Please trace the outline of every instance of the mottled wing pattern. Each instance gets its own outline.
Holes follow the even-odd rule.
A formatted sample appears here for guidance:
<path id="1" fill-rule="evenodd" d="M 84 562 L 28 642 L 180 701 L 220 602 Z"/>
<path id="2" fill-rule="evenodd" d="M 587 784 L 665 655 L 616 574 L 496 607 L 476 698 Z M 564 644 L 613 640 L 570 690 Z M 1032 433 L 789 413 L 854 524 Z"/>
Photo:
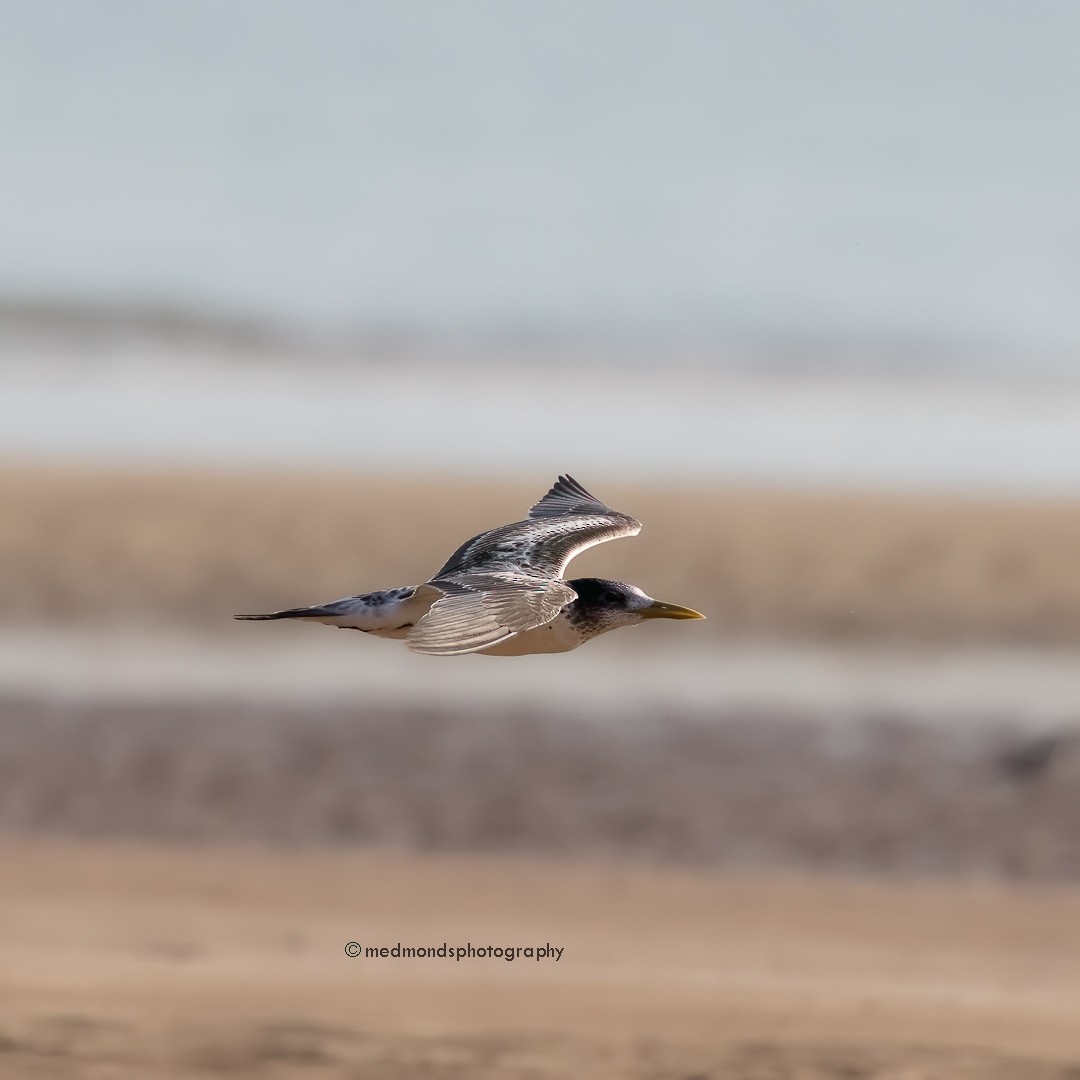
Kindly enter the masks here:
<path id="1" fill-rule="evenodd" d="M 640 522 L 603 504 L 569 476 L 560 476 L 549 492 L 531 508 L 528 519 L 485 532 L 464 543 L 429 582 L 445 594 L 409 632 L 405 643 L 415 652 L 450 655 L 477 651 L 503 642 L 514 635 L 550 622 L 577 594 L 561 579 L 570 560 L 583 550 L 611 539 L 638 534 Z"/>
<path id="2" fill-rule="evenodd" d="M 563 582 L 507 571 L 497 571 L 439 578 L 437 585 L 446 593 L 408 633 L 405 644 L 415 652 L 436 655 L 454 655 L 474 652 L 502 642 L 518 633 L 550 622 L 577 594 Z"/>
<path id="3" fill-rule="evenodd" d="M 639 521 L 606 506 L 568 476 L 561 476 L 549 492 L 532 508 L 528 519 L 491 530 L 471 539 L 461 546 L 431 580 L 435 585 L 443 578 L 488 571 L 516 571 L 542 578 L 561 578 L 571 558 L 587 549 L 608 540 L 636 535 L 642 529 Z"/>

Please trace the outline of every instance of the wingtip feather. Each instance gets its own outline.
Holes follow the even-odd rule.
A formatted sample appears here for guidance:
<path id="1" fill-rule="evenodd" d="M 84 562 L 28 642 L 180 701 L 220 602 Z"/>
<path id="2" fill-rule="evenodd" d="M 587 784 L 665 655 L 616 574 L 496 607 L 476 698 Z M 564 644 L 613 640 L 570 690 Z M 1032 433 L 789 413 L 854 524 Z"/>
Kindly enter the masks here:
<path id="1" fill-rule="evenodd" d="M 593 495 L 569 473 L 559 475 L 556 481 L 545 495 L 529 509 L 529 519 L 558 516 L 564 514 L 578 512 L 614 512 L 607 505 Z"/>

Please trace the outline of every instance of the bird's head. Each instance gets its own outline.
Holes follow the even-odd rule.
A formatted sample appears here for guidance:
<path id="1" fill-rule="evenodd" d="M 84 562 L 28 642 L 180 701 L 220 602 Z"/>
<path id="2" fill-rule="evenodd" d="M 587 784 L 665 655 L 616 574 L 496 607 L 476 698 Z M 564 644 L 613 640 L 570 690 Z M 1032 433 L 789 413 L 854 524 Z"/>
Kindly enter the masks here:
<path id="1" fill-rule="evenodd" d="M 577 597 L 565 610 L 571 624 L 579 626 L 591 636 L 619 627 L 657 618 L 680 619 L 704 619 L 704 615 L 692 609 L 655 600 L 634 585 L 597 578 L 582 578 L 568 581 L 568 585 L 576 591 Z"/>

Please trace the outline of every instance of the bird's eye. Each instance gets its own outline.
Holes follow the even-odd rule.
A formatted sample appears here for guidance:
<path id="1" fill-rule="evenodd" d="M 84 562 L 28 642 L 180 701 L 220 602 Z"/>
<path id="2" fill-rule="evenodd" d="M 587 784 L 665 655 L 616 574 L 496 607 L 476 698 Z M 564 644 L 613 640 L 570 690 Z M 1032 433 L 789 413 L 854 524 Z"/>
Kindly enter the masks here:
<path id="1" fill-rule="evenodd" d="M 606 600 L 613 604 L 621 604 L 623 600 L 622 594 L 612 590 L 607 593 Z"/>

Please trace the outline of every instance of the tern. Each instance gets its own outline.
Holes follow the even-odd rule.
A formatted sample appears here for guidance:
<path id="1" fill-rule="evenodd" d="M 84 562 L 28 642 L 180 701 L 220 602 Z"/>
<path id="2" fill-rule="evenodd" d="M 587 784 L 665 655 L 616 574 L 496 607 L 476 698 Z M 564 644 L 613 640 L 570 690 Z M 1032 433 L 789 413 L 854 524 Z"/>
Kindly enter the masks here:
<path id="1" fill-rule="evenodd" d="M 655 600 L 634 585 L 597 578 L 564 579 L 567 564 L 581 552 L 606 541 L 638 535 L 642 526 L 637 519 L 609 508 L 568 475 L 561 475 L 545 496 L 532 506 L 526 519 L 481 533 L 462 544 L 433 577 L 423 584 L 350 596 L 324 604 L 235 617 L 244 621 L 301 620 L 361 631 L 380 637 L 401 639 L 412 652 L 431 655 L 483 654 L 505 656 L 567 652 L 608 631 L 654 619 L 698 620 L 706 617 L 690 608 Z"/>

